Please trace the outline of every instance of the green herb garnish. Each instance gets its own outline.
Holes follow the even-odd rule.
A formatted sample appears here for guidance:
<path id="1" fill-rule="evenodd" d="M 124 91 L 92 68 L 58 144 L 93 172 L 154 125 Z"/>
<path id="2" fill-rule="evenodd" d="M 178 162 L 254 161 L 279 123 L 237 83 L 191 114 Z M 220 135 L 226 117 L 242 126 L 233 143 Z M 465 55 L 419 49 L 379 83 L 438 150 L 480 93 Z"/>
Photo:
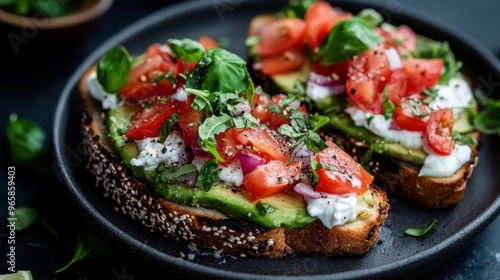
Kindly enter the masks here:
<path id="1" fill-rule="evenodd" d="M 330 65 L 341 62 L 360 54 L 372 48 L 377 44 L 384 40 L 372 30 L 374 29 L 368 25 L 365 20 L 354 17 L 353 18 L 339 22 L 330 32 L 319 48 L 319 49 L 314 55 L 314 60 L 323 65 Z"/>
<path id="2" fill-rule="evenodd" d="M 478 113 L 472 110 L 469 110 L 473 117 L 473 121 L 474 127 L 484 134 L 495 134 L 500 132 L 500 100 L 485 99 L 483 102 L 483 106 L 482 110 Z"/>
<path id="3" fill-rule="evenodd" d="M 267 203 L 261 203 L 263 202 L 259 200 L 256 204 L 256 207 L 260 214 L 263 215 L 264 215 L 275 212 L 276 210 L 276 209 Z"/>
<path id="4" fill-rule="evenodd" d="M 384 19 L 382 15 L 373 9 L 367 8 L 368 9 L 363 9 L 359 14 L 358 12 L 357 17 L 361 18 L 363 20 L 372 28 L 377 26 L 382 23 Z"/>
<path id="5" fill-rule="evenodd" d="M 84 238 L 80 235 L 78 235 L 76 245 L 74 249 L 72 258 L 70 262 L 63 267 L 54 272 L 59 273 L 65 270 L 75 263 L 86 258 L 92 250 L 92 248 L 85 243 L 87 242 L 84 242 Z"/>
<path id="6" fill-rule="evenodd" d="M 105 91 L 109 93 L 114 93 L 118 91 L 127 84 L 130 76 L 131 68 L 131 61 L 130 56 L 127 50 L 122 46 L 118 46 L 109 50 L 100 60 L 97 67 L 97 78 L 99 82 Z"/>
<path id="7" fill-rule="evenodd" d="M 478 142 L 476 138 L 470 137 L 458 132 L 459 131 L 454 131 L 453 134 L 453 138 L 452 136 L 453 141 L 463 143 L 461 144 L 470 145 L 474 145 L 478 144 Z"/>
<path id="8" fill-rule="evenodd" d="M 209 160 L 204 163 L 201 168 L 195 185 L 205 191 L 209 191 L 219 180 L 219 168 L 217 160 Z"/>
<path id="9" fill-rule="evenodd" d="M 304 19 L 306 13 L 310 6 L 314 4 L 315 0 L 290 0 L 288 4 L 283 7 L 277 14 L 276 12 L 276 18 L 299 18 Z"/>
<path id="10" fill-rule="evenodd" d="M 406 229 L 405 234 L 416 237 L 420 237 L 425 235 L 426 234 L 431 230 L 436 229 L 439 225 L 439 224 L 438 220 L 434 220 L 430 226 L 423 228 L 410 228 Z"/>
<path id="11" fill-rule="evenodd" d="M 457 61 L 452 51 L 449 46 L 449 42 L 438 42 L 427 38 L 417 37 L 417 41 L 418 51 L 412 55 L 416 58 L 444 59 L 443 73 L 441 75 L 439 80 L 439 84 L 448 84 L 451 78 L 455 77 L 463 65 L 461 61 Z"/>
<path id="12" fill-rule="evenodd" d="M 392 118 L 394 110 L 395 110 L 395 105 L 389 100 L 388 95 L 388 90 L 389 90 L 388 86 L 386 86 L 383 93 L 383 114 L 386 120 Z"/>
<path id="13" fill-rule="evenodd" d="M 43 155 L 45 136 L 44 130 L 34 122 L 24 119 L 18 118 L 16 114 L 11 114 L 6 129 L 6 135 L 9 145 L 11 157 L 14 164 L 18 164 L 22 166 L 30 166 Z"/>

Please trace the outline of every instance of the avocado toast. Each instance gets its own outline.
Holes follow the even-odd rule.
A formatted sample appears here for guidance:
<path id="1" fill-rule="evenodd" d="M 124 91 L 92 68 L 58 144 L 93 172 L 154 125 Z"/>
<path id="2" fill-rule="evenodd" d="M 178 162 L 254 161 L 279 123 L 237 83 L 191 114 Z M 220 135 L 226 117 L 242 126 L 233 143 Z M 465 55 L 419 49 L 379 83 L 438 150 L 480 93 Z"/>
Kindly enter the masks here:
<path id="1" fill-rule="evenodd" d="M 301 94 L 312 100 L 314 110 L 331 118 L 324 134 L 340 145 L 373 174 L 376 183 L 385 188 L 388 192 L 427 208 L 438 209 L 456 205 L 462 198 L 468 180 L 477 164 L 480 134 L 472 125 L 471 116 L 478 108 L 466 76 L 460 73 L 461 63 L 456 60 L 447 42 L 439 42 L 414 33 L 410 27 L 404 25 L 398 26 L 383 22 L 383 17 L 374 10 L 366 9 L 355 15 L 332 6 L 326 1 L 292 1 L 278 13 L 258 15 L 251 21 L 247 42 L 250 71 L 256 82 L 263 85 L 264 90 L 271 93 Z"/>
<path id="2" fill-rule="evenodd" d="M 81 80 L 79 90 L 82 103 L 82 132 L 87 168 L 96 179 L 96 186 L 102 187 L 105 195 L 117 202 L 120 211 L 169 237 L 205 249 L 241 256 L 275 258 L 296 252 L 315 252 L 328 255 L 358 255 L 369 251 L 378 239 L 389 210 L 387 198 L 384 192 L 371 183 L 372 177 L 331 141 L 323 141 L 315 131 L 321 127 L 321 117 L 306 111 L 299 100 L 283 101 L 285 96 L 271 98 L 254 86 L 242 59 L 225 50 L 201 45 L 194 40 L 168 40 L 168 45 L 152 44 L 144 54 L 133 57 L 122 47 L 112 48 Z M 270 112 L 259 109 L 270 104 L 280 111 Z M 327 158 L 337 157 L 342 166 Z M 266 121 L 266 127 L 255 116 Z M 280 134 L 278 127 L 284 127 Z M 315 191 L 312 185 L 320 188 Z"/>

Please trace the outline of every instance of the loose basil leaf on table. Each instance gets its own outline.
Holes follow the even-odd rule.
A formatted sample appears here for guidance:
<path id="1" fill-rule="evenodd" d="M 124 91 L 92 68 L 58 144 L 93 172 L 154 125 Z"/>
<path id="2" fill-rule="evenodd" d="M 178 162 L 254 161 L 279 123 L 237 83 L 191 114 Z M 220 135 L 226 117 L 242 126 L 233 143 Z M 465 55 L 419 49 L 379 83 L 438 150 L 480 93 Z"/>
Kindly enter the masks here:
<path id="1" fill-rule="evenodd" d="M 427 226 L 429 227 L 419 228 L 408 228 L 405 232 L 405 234 L 416 237 L 420 237 L 425 235 L 426 234 L 430 231 L 435 229 L 439 226 L 439 222 L 438 220 L 434 220 L 431 225 Z"/>
<path id="2" fill-rule="evenodd" d="M 10 153 L 14 164 L 18 164 L 22 166 L 30 166 L 34 160 L 40 157 L 43 153 L 45 137 L 45 133 L 39 125 L 29 120 L 18 118 L 16 114 L 11 114 L 6 129 L 6 134 L 10 149 Z"/>

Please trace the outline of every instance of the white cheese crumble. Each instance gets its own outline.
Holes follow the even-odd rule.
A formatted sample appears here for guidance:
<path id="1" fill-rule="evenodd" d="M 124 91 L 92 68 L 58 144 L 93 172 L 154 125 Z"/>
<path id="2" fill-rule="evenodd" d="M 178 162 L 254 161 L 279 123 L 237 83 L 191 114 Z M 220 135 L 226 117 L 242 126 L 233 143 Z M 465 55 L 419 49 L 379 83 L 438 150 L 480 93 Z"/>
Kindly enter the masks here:
<path id="1" fill-rule="evenodd" d="M 139 151 L 139 155 L 130 161 L 131 165 L 136 166 L 141 166 L 146 170 L 155 170 L 160 162 L 164 162 L 168 166 L 177 166 L 181 162 L 185 162 L 185 152 L 186 146 L 184 141 L 180 132 L 172 130 L 164 142 L 165 143 L 161 143 L 159 137 L 151 138 L 146 138 L 142 140 L 136 141 Z"/>
<path id="2" fill-rule="evenodd" d="M 422 167 L 418 175 L 420 177 L 426 176 L 433 177 L 446 177 L 450 176 L 456 172 L 461 166 L 470 160 L 470 156 L 472 151 L 470 147 L 466 145 L 460 145 L 456 144 L 453 149 L 451 154 L 446 156 L 441 156 L 433 154 L 429 154 L 426 158 Z"/>
<path id="3" fill-rule="evenodd" d="M 87 89 L 91 96 L 95 99 L 101 102 L 103 109 L 115 109 L 118 104 L 118 94 L 109 93 L 104 90 L 102 86 L 97 79 L 97 74 L 94 70 L 94 72 L 90 74 L 88 78 L 86 83 Z"/>
<path id="4" fill-rule="evenodd" d="M 341 196 L 322 193 L 321 198 L 312 198 L 304 197 L 307 204 L 307 210 L 310 215 L 318 218 L 322 222 L 324 226 L 330 229 L 338 225 L 342 225 L 348 222 L 356 219 L 356 210 L 357 200 L 356 195 L 345 195 Z"/>
<path id="5" fill-rule="evenodd" d="M 434 88 L 438 89 L 437 96 L 429 105 L 430 108 L 434 110 L 445 108 L 449 108 L 453 109 L 454 115 L 456 118 L 463 111 L 465 107 L 468 107 L 471 102 L 473 98 L 473 94 L 471 89 L 466 81 L 462 79 L 456 78 L 450 80 L 449 85 L 438 85 Z"/>

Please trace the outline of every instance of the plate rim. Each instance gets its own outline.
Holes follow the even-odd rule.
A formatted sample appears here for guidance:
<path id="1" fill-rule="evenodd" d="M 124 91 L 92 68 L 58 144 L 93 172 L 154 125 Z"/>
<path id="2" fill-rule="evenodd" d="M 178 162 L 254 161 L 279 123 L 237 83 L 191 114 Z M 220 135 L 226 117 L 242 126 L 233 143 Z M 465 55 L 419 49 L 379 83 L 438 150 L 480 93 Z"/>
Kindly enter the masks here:
<path id="1" fill-rule="evenodd" d="M 262 279 L 297 279 L 302 278 L 306 275 L 293 275 L 289 276 L 254 274 L 230 271 L 183 260 L 152 247 L 134 238 L 111 222 L 88 201 L 77 183 L 74 179 L 65 155 L 68 107 L 70 97 L 84 72 L 101 56 L 118 42 L 126 40 L 129 35 L 159 23 L 167 17 L 200 9 L 205 9 L 214 4 L 204 1 L 191 0 L 176 3 L 158 10 L 130 24 L 101 43 L 89 56 L 85 57 L 66 84 L 57 102 L 52 131 L 54 154 L 56 162 L 60 169 L 61 180 L 67 187 L 65 189 L 81 213 L 95 227 L 101 232 L 106 228 L 106 235 L 113 237 L 120 243 L 134 246 L 144 257 L 164 260 L 178 269 L 186 269 L 202 274 L 234 279 L 251 279 L 255 277 Z M 396 268 L 401 270 L 397 273 L 410 272 L 417 261 L 423 258 L 430 258 L 437 259 L 450 250 L 454 255 L 471 243 L 500 213 L 500 195 L 493 202 L 471 222 L 465 226 L 459 231 L 445 239 L 433 247 L 412 256 L 386 264 L 369 268 L 328 274 L 307 276 L 311 279 L 323 279 L 327 277 L 334 277 L 338 279 L 355 279 L 367 277 L 378 277 L 385 276 Z M 410 6 L 403 4 L 405 10 L 401 14 L 419 22 L 425 20 L 425 25 L 437 28 L 444 33 L 466 44 L 467 50 L 473 52 L 478 56 L 484 58 L 482 63 L 487 63 L 500 77 L 500 63 L 492 53 L 470 35 L 454 27 L 448 23 Z M 375 3 L 363 0 L 341 0 L 335 2 L 336 6 L 345 3 L 364 5 L 377 9 L 382 9 L 382 3 Z M 266 2 L 267 0 L 252 1 L 251 6 Z M 452 247 L 458 243 L 463 245 L 458 249 Z M 440 264 L 447 259 L 441 259 Z"/>

